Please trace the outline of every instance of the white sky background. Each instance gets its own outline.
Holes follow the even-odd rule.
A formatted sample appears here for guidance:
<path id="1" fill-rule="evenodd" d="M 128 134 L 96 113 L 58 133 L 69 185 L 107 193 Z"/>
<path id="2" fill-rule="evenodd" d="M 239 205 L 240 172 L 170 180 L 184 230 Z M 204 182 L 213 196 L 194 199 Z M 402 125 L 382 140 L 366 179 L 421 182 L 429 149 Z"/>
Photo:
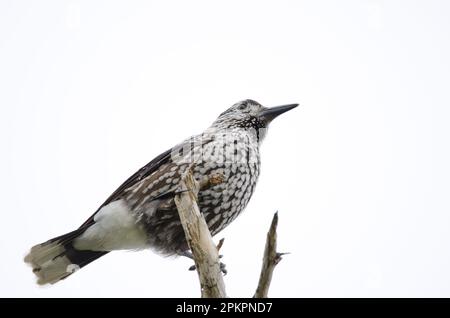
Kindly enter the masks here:
<path id="1" fill-rule="evenodd" d="M 225 279 L 229 296 L 252 296 L 258 278 L 266 233 L 273 213 L 279 210 L 279 251 L 291 252 L 277 267 L 269 295 L 278 297 L 355 296 L 450 296 L 450 163 L 450 96 L 450 3 L 445 1 L 183 1 L 0 1 L 0 192 L 2 196 L 0 243 L 0 296 L 50 296 L 199 297 L 197 274 L 187 271 L 192 261 L 183 258 L 165 259 L 151 252 L 113 252 L 54 286 L 42 288 L 35 285 L 32 272 L 21 260 L 31 246 L 77 228 L 132 173 L 157 155 L 183 139 L 206 128 L 222 111 L 241 99 L 252 98 L 267 106 L 299 102 L 302 106 L 274 120 L 262 150 L 262 174 L 255 193 L 243 215 L 215 238 L 226 237 L 223 253 L 229 272 Z"/>

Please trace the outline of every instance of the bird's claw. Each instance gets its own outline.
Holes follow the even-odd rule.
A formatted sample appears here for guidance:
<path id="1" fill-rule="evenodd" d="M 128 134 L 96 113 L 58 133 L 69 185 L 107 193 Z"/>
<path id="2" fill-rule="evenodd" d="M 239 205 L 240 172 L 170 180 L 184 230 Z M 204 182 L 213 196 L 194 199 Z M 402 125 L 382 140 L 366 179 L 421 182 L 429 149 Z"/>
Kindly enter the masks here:
<path id="1" fill-rule="evenodd" d="M 219 264 L 221 272 L 222 272 L 224 276 L 227 275 L 227 271 L 226 266 L 224 263 L 220 262 Z"/>
<path id="2" fill-rule="evenodd" d="M 226 264 L 222 263 L 221 261 L 219 264 L 220 271 L 223 273 L 224 276 L 227 275 L 228 272 L 226 268 Z M 189 271 L 193 271 L 196 270 L 196 265 L 193 265 L 188 268 Z M 221 255 L 218 257 L 220 258 L 223 256 Z"/>

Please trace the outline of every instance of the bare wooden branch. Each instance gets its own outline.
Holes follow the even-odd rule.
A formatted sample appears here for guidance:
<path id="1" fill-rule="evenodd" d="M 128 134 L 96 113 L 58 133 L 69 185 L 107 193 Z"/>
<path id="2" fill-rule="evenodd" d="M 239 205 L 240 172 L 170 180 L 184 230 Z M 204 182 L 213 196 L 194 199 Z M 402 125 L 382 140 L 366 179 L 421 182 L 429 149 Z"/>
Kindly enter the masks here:
<path id="1" fill-rule="evenodd" d="M 196 269 L 200 280 L 202 298 L 222 298 L 226 297 L 225 287 L 221 270 L 218 252 L 223 244 L 224 239 L 220 240 L 217 246 L 215 246 L 205 220 L 203 216 L 200 212 L 197 203 L 197 194 L 200 189 L 207 189 L 224 181 L 223 175 L 214 175 L 206 177 L 198 182 L 193 178 L 191 169 L 189 169 L 183 176 L 181 182 L 181 190 L 175 197 L 175 201 L 186 237 L 186 239 L 194 257 L 195 265 L 191 269 Z M 267 298 L 270 285 L 275 267 L 280 261 L 283 254 L 276 251 L 277 243 L 277 235 L 278 213 L 275 213 L 269 230 L 267 236 L 262 266 L 258 286 L 254 295 L 255 298 Z"/>
<path id="2" fill-rule="evenodd" d="M 268 298 L 268 292 L 272 278 L 273 272 L 277 264 L 281 261 L 282 257 L 280 257 L 286 253 L 277 253 L 276 249 L 277 245 L 277 234 L 278 216 L 278 212 L 276 212 L 273 217 L 271 225 L 267 235 L 262 267 L 258 284 L 256 291 L 253 298 Z"/>
<path id="3" fill-rule="evenodd" d="M 223 237 L 221 240 L 220 238 L 218 245 L 217 243 L 217 248 L 216 246 L 218 253 L 223 245 L 225 239 Z"/>
<path id="4" fill-rule="evenodd" d="M 203 216 L 200 212 L 197 203 L 197 195 L 200 188 L 206 188 L 223 182 L 223 176 L 212 176 L 200 182 L 200 183 L 195 180 L 189 168 L 183 176 L 181 182 L 181 189 L 187 189 L 188 191 L 181 192 L 175 196 L 175 201 L 188 244 L 192 252 L 200 282 L 202 298 L 222 298 L 226 297 L 225 287 L 219 261 L 218 249 L 213 242 L 210 232 Z"/>
<path id="5" fill-rule="evenodd" d="M 211 174 L 211 175 L 204 177 L 200 182 L 199 187 L 201 190 L 205 190 L 216 185 L 220 184 L 224 182 L 224 175 L 222 174 Z"/>

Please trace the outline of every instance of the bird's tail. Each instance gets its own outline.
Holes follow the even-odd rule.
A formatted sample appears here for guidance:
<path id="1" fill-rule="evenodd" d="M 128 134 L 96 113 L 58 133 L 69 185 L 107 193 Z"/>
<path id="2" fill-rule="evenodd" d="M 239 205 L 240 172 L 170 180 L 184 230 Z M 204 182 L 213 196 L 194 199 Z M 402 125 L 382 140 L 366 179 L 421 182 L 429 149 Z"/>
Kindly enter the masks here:
<path id="1" fill-rule="evenodd" d="M 30 265 L 37 278 L 38 285 L 53 284 L 65 278 L 84 266 L 88 264 L 109 252 L 104 251 L 76 250 L 71 242 L 84 232 L 81 228 L 74 231 L 52 239 L 32 247 L 29 253 L 25 256 L 24 261 Z"/>

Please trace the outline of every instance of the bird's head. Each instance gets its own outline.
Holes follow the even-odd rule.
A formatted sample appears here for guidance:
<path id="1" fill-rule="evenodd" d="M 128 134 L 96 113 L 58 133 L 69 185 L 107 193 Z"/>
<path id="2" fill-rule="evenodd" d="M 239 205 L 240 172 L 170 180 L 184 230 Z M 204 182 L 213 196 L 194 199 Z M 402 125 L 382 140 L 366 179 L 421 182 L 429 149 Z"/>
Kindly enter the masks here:
<path id="1" fill-rule="evenodd" d="M 236 103 L 220 115 L 213 123 L 212 127 L 218 129 L 231 129 L 238 128 L 247 129 L 255 131 L 261 131 L 266 129 L 271 121 L 279 115 L 292 109 L 298 106 L 298 104 L 292 104 L 268 108 L 251 99 L 247 99 Z"/>

